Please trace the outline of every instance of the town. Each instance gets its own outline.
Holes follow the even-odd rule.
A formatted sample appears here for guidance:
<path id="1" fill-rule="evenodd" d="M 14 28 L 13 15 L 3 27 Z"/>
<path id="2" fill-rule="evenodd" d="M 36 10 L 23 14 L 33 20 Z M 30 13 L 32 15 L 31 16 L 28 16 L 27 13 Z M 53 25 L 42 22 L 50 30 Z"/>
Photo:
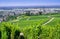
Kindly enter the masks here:
<path id="1" fill-rule="evenodd" d="M 1 23 L 4 19 L 4 22 L 6 20 L 8 16 L 13 16 L 22 14 L 29 13 L 32 15 L 33 13 L 35 15 L 42 14 L 55 13 L 59 13 L 60 12 L 60 8 L 27 8 L 21 9 L 23 8 L 19 9 L 21 8 L 14 8 L 16 9 L 8 10 L 3 10 L 5 9 L 0 10 L 0 21 Z"/>

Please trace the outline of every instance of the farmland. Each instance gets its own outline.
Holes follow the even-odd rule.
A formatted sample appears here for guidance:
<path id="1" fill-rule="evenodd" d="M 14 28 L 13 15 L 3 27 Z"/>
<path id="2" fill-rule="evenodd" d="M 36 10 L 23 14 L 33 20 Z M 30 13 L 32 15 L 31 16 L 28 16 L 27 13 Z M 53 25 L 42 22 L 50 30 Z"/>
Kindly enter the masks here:
<path id="1" fill-rule="evenodd" d="M 22 32 L 24 34 L 24 37 L 25 39 L 60 39 L 60 14 L 53 14 L 53 15 L 39 15 L 39 16 L 18 16 L 17 19 L 14 19 L 14 20 L 10 20 L 6 22 L 2 22 L 2 23 L 0 23 L 0 39 L 19 39 L 19 35 Z M 54 18 L 53 20 L 50 19 Z M 49 23 L 47 23 L 48 21 Z M 50 21 L 51 20 L 51 21 Z M 50 21 L 50 22 L 49 21 Z M 46 24 L 45 24 L 46 23 Z M 44 25 L 45 24 L 45 25 Z"/>

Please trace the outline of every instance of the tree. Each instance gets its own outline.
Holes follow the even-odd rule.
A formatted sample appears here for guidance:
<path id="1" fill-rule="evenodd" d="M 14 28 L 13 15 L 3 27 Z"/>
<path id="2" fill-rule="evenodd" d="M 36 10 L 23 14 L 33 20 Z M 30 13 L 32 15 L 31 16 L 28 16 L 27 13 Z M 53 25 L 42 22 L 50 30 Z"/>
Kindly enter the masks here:
<path id="1" fill-rule="evenodd" d="M 30 14 L 31 16 L 30 11 L 27 11 L 25 15 L 30 16 Z"/>
<path id="2" fill-rule="evenodd" d="M 39 12 L 39 15 L 42 15 L 42 12 Z"/>

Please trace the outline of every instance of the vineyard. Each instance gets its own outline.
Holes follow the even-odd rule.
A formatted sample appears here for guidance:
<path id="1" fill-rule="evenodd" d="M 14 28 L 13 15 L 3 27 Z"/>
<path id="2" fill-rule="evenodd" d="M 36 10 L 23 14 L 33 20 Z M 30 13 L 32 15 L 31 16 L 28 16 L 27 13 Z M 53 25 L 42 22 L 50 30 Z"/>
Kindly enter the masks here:
<path id="1" fill-rule="evenodd" d="M 32 16 L 18 16 L 17 19 L 11 20 L 7 21 L 9 22 L 4 22 L 0 23 L 0 39 L 20 39 L 20 33 L 23 33 L 24 35 L 24 39 L 60 39 L 60 15 L 59 14 L 55 14 L 53 15 L 46 15 Z M 53 18 L 55 19 L 52 19 Z"/>

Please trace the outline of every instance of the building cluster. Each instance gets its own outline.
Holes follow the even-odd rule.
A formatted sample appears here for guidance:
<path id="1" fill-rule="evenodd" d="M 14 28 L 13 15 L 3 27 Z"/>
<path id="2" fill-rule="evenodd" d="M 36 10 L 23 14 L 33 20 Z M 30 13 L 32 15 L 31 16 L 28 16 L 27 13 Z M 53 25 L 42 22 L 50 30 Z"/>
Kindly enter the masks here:
<path id="1" fill-rule="evenodd" d="M 60 12 L 60 8 L 30 8 L 20 9 L 16 8 L 18 9 L 6 10 L 0 10 L 0 21 L 1 23 L 4 19 L 5 21 L 8 16 L 12 16 L 22 14 L 29 13 L 27 12 L 35 14 L 39 14 L 39 12 L 42 12 L 42 14 L 53 13 L 59 13 Z"/>

